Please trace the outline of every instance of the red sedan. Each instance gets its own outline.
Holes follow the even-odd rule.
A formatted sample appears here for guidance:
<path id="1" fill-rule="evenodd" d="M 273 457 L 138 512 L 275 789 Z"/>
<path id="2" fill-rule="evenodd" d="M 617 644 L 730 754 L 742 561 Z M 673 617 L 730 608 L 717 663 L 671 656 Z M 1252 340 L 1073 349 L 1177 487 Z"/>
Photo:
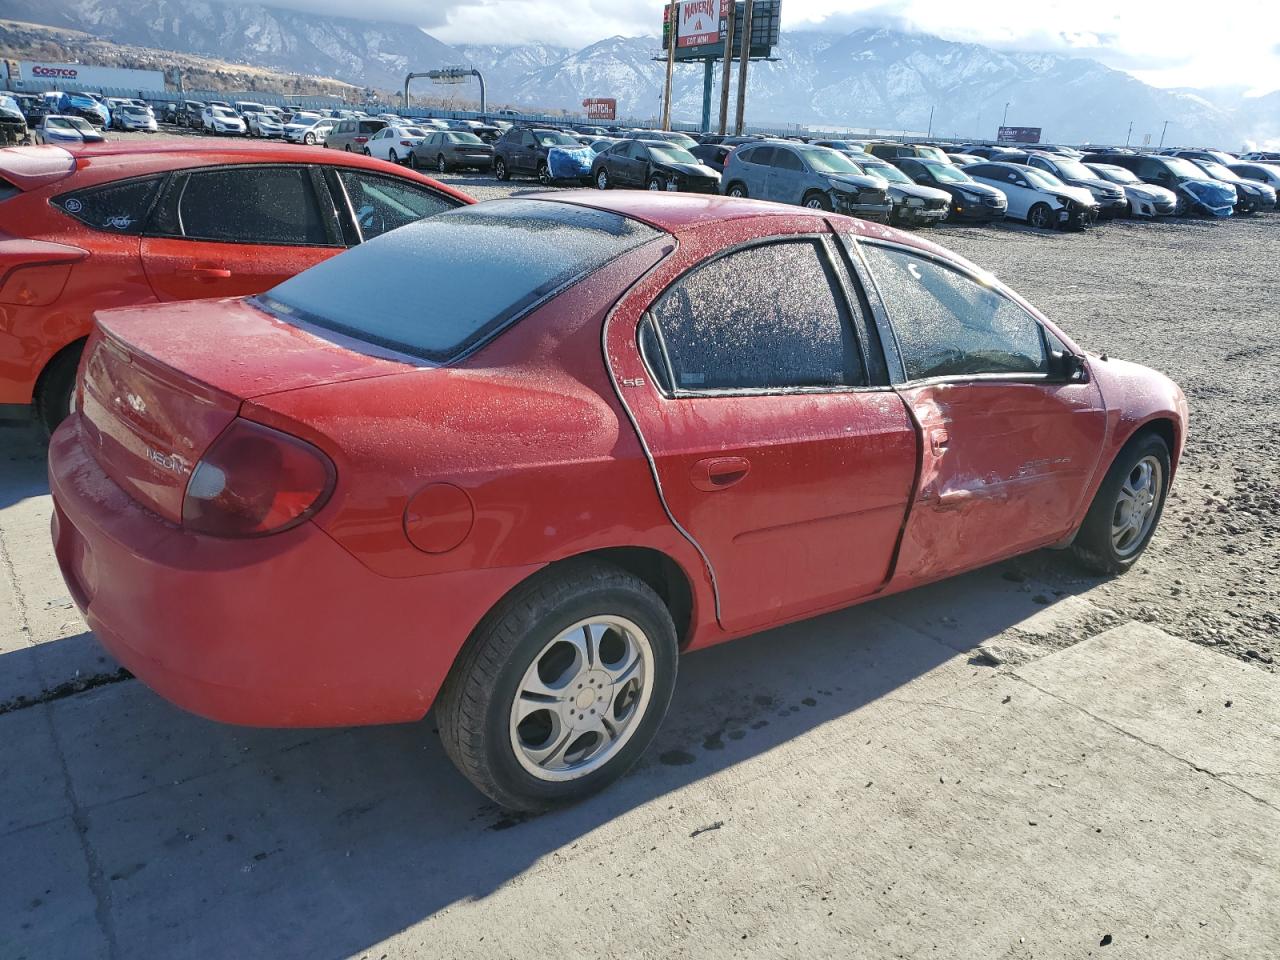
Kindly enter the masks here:
<path id="1" fill-rule="evenodd" d="M 68 412 L 77 366 L 96 308 L 258 293 L 346 248 L 415 219 L 471 202 L 469 198 L 417 173 L 355 155 L 269 144 L 234 146 L 177 140 L 163 143 L 123 142 L 84 147 L 73 154 L 57 145 L 0 149 L 0 412 L 27 417 L 33 406 L 47 429 L 55 427 Z"/>
<path id="2" fill-rule="evenodd" d="M 56 553 L 70 591 L 103 645 L 163 697 L 210 718 L 251 725 L 332 725 L 416 721 L 434 704 L 446 750 L 478 788 L 509 808 L 539 808 L 580 797 L 619 776 L 649 744 L 672 696 L 679 653 L 921 584 L 1041 547 L 1071 545 L 1092 569 L 1118 574 L 1133 564 L 1152 537 L 1184 442 L 1187 411 L 1182 391 L 1163 375 L 1128 362 L 1086 355 L 1059 329 L 987 273 L 927 241 L 843 217 L 745 200 L 594 191 L 499 200 L 448 212 L 398 230 L 297 276 L 259 297 L 103 312 L 85 353 L 79 410 L 53 436 L 50 453 Z"/>

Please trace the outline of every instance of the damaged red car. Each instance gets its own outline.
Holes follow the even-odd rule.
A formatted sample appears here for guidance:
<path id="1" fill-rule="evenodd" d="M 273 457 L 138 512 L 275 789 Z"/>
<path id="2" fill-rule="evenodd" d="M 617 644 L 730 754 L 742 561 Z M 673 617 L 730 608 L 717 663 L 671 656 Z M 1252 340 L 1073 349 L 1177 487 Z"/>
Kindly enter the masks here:
<path id="1" fill-rule="evenodd" d="M 730 198 L 595 192 L 526 196 L 455 209 L 372 240 L 253 297 L 101 312 L 84 354 L 76 412 L 55 432 L 50 449 L 56 554 L 69 589 L 101 643 L 143 681 L 175 704 L 219 721 L 275 727 L 416 721 L 434 706 L 446 751 L 479 789 L 508 808 L 539 809 L 578 798 L 616 779 L 648 746 L 670 702 L 680 653 L 936 580 L 1044 546 L 1070 547 L 1094 571 L 1119 574 L 1135 563 L 1154 533 L 1185 440 L 1187 402 L 1170 379 L 1133 363 L 1085 354 L 1066 334 L 988 273 L 925 240 L 841 216 Z"/>

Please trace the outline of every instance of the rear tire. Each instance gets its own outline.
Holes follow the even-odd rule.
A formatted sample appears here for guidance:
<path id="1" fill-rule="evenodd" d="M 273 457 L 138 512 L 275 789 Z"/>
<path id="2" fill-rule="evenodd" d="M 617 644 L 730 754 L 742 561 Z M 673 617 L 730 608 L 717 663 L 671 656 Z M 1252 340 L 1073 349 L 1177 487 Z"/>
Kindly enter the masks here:
<path id="1" fill-rule="evenodd" d="M 1167 443 L 1156 433 L 1144 433 L 1133 439 L 1118 454 L 1097 492 L 1072 546 L 1077 562 L 1092 572 L 1104 575 L 1118 575 L 1130 569 L 1145 550 L 1158 525 L 1166 501 L 1170 478 L 1171 459 Z"/>
<path id="2" fill-rule="evenodd" d="M 397 154 L 395 150 L 391 148 L 388 155 L 389 162 L 395 164 L 399 164 L 399 159 Z"/>
<path id="3" fill-rule="evenodd" d="M 672 616 L 652 588 L 631 574 L 610 565 L 576 560 L 534 577 L 508 595 L 484 618 L 460 653 L 441 690 L 435 707 L 442 744 L 452 761 L 477 788 L 506 809 L 536 812 L 579 800 L 604 788 L 626 772 L 650 745 L 668 707 L 677 674 L 678 649 Z M 600 640 L 579 646 L 597 625 Z M 530 689 L 564 694 L 521 696 Z M 588 645 L 595 654 L 591 661 L 582 656 Z M 601 712 L 585 716 L 588 706 Z"/>
<path id="4" fill-rule="evenodd" d="M 553 185 L 553 181 L 549 167 L 546 161 L 542 161 L 538 163 L 537 172 L 537 178 L 539 182 L 545 186 Z"/>
<path id="5" fill-rule="evenodd" d="M 37 418 L 47 435 L 51 435 L 61 422 L 73 412 L 77 372 L 84 346 L 84 340 L 65 348 L 53 358 L 43 371 L 39 379 L 35 396 L 35 409 Z"/>
<path id="6" fill-rule="evenodd" d="M 493 169 L 495 177 L 500 181 L 507 181 L 509 178 L 509 172 L 505 160 L 499 157 L 494 162 Z"/>
<path id="7" fill-rule="evenodd" d="M 747 198 L 748 194 L 745 185 L 735 182 L 728 187 L 727 196 L 738 198 Z"/>
<path id="8" fill-rule="evenodd" d="M 665 191 L 665 185 L 660 177 L 654 176 L 649 179 L 647 186 L 648 191 Z"/>
<path id="9" fill-rule="evenodd" d="M 443 154 L 437 156 L 436 168 L 439 174 L 444 174 L 448 172 L 448 166 L 447 161 Z"/>

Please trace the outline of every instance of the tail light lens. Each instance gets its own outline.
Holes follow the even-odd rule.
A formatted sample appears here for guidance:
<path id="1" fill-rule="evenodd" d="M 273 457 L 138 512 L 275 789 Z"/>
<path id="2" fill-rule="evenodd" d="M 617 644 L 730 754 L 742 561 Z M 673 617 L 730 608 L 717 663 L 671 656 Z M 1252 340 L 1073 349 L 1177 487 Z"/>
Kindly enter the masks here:
<path id="1" fill-rule="evenodd" d="M 355 142 L 363 144 L 368 141 L 368 137 L 364 136 L 358 136 L 354 138 Z"/>
<path id="2" fill-rule="evenodd" d="M 255 537 L 281 532 L 300 524 L 321 508 L 331 495 L 337 475 L 331 460 L 312 444 L 263 425 L 237 417 L 199 460 L 186 487 L 182 512 L 184 529 L 221 537 Z"/>
<path id="3" fill-rule="evenodd" d="M 399 145 L 410 147 L 414 145 L 414 142 L 409 140 L 401 140 Z"/>

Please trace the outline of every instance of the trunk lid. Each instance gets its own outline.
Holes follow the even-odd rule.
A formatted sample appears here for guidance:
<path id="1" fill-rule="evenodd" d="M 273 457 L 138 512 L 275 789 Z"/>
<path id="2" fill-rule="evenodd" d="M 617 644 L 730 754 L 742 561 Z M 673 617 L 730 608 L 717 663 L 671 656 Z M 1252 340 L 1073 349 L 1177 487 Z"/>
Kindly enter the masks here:
<path id="1" fill-rule="evenodd" d="M 411 365 L 353 351 L 274 318 L 242 300 L 190 302 L 100 313 L 85 353 L 82 370 L 80 405 L 86 440 L 103 470 L 130 496 L 171 522 L 180 523 L 183 497 L 190 474 L 206 450 L 235 417 L 245 399 L 330 383 L 405 372 Z"/>

